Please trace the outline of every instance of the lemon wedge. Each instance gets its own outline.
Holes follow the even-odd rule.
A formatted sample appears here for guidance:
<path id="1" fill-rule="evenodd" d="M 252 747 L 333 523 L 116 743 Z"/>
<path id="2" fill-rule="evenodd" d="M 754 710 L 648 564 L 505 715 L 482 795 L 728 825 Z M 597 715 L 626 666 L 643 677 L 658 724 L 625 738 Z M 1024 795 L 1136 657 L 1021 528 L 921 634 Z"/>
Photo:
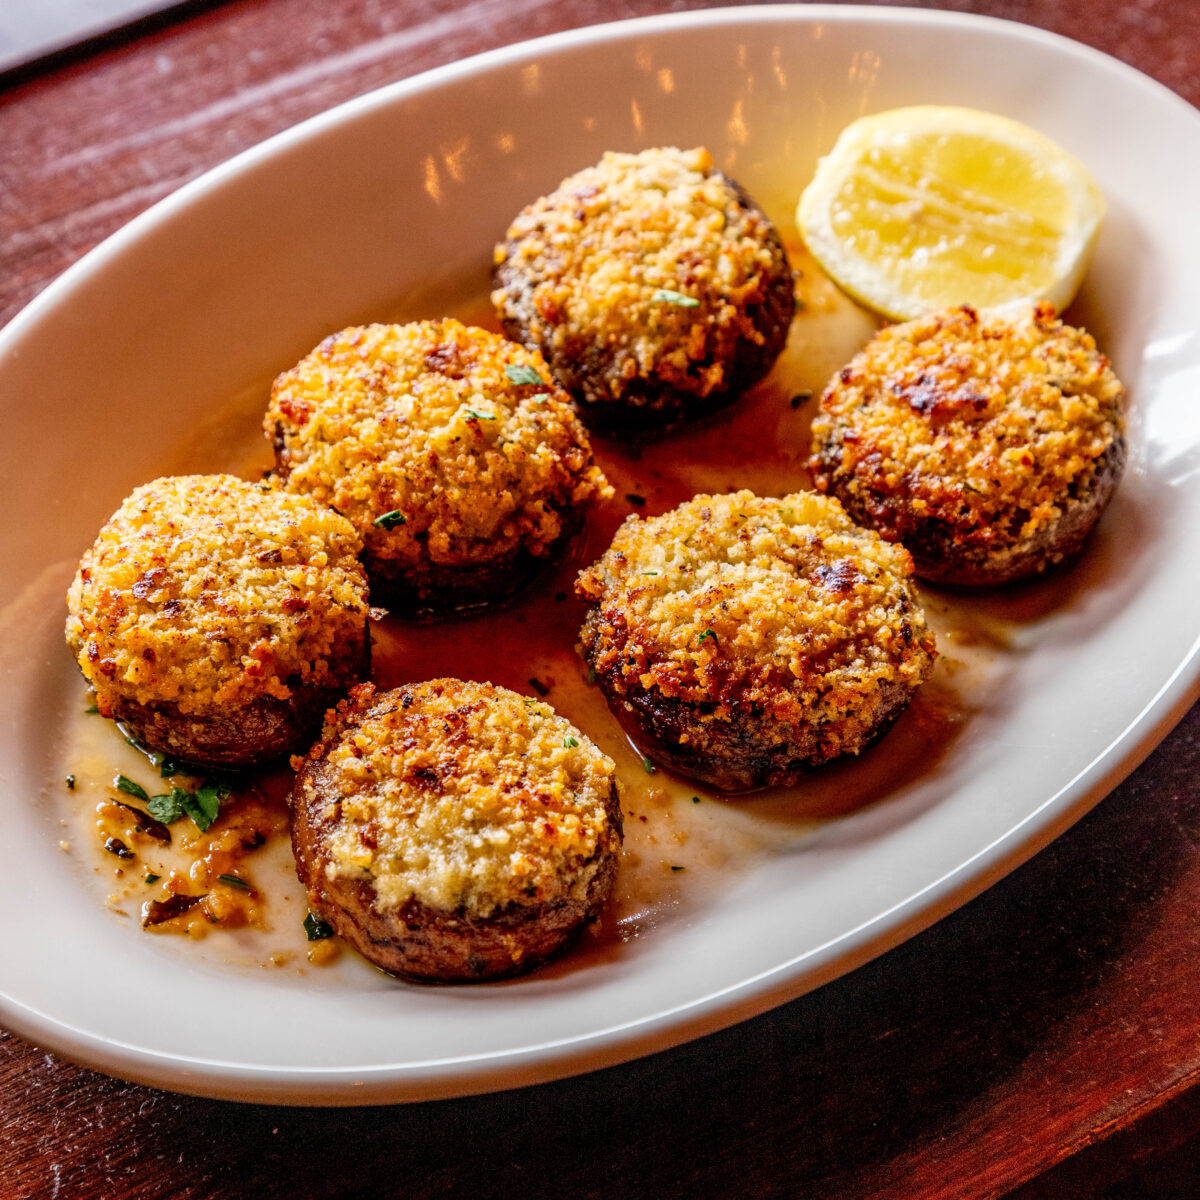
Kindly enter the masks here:
<path id="1" fill-rule="evenodd" d="M 890 318 L 905 320 L 959 304 L 987 309 L 1046 300 L 1061 311 L 1072 299 L 1085 272 L 1105 209 L 1102 193 L 1084 166 L 1046 136 L 1016 121 L 961 107 L 919 106 L 893 110 L 859 119 L 845 129 L 800 198 L 796 221 L 808 248 L 832 279 L 855 299 Z"/>

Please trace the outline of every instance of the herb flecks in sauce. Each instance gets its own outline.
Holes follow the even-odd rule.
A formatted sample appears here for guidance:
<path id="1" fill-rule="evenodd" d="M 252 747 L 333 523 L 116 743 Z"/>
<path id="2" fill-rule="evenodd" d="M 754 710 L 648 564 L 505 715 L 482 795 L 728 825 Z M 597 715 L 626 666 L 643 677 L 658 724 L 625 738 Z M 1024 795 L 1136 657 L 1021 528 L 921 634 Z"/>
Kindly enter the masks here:
<path id="1" fill-rule="evenodd" d="M 144 867 L 126 886 L 151 897 L 142 904 L 142 926 L 150 931 L 200 937 L 210 928 L 267 928 L 267 899 L 248 881 L 244 863 L 250 853 L 287 832 L 286 812 L 281 798 L 272 802 L 256 783 L 235 794 L 224 780 L 188 779 L 166 793 L 146 799 L 146 810 L 111 798 L 98 805 L 96 823 L 101 846 L 121 858 L 120 845 Z M 132 789 L 119 789 L 136 798 Z"/>
<path id="2" fill-rule="evenodd" d="M 121 791 L 144 801 L 149 801 L 150 797 L 146 790 L 139 784 L 131 780 L 122 774 L 118 774 L 114 780 L 114 786 Z"/>
<path id="3" fill-rule="evenodd" d="M 323 940 L 333 936 L 334 931 L 332 927 L 314 914 L 309 912 L 304 919 L 303 925 L 308 941 L 313 942 Z"/>

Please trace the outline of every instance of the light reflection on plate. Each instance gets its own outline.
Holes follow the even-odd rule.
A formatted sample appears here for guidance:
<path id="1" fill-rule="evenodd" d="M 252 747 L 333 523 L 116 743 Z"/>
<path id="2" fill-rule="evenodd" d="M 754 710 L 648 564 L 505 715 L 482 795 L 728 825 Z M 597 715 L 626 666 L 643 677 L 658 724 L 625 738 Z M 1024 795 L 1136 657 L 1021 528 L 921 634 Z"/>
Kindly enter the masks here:
<path id="1" fill-rule="evenodd" d="M 499 51 L 372 94 L 301 126 L 192 183 L 87 256 L 0 334 L 0 391 L 10 445 L 33 447 L 7 471 L 0 548 L 0 796 L 11 853 L 0 887 L 10 924 L 0 975 L 0 1019 L 13 1031 L 121 1077 L 203 1094 L 302 1103 L 363 1103 L 452 1095 L 544 1080 L 654 1051 L 760 1011 L 843 973 L 950 911 L 1056 836 L 1140 760 L 1195 695 L 1200 549 L 1200 428 L 1193 396 L 1200 364 L 1197 202 L 1200 198 L 1200 117 L 1164 89 L 1100 54 L 1022 27 L 950 14 L 783 6 L 664 17 L 572 33 Z M 494 987 L 434 989 L 401 986 L 355 963 L 299 976 L 227 963 L 216 950 L 147 937 L 97 904 L 89 866 L 59 849 L 65 812 L 55 740 L 79 687 L 61 640 L 61 598 L 78 554 L 125 493 L 162 470 L 213 469 L 214 412 L 252 412 L 243 399 L 333 329 L 485 286 L 491 246 L 520 206 L 608 149 L 705 143 L 784 225 L 812 166 L 845 123 L 864 112 L 911 103 L 963 104 L 1008 114 L 1045 131 L 1084 161 L 1104 188 L 1111 212 L 1074 317 L 1096 333 L 1132 394 L 1130 471 L 1082 562 L 1070 573 L 971 603 L 976 634 L 1005 640 L 1004 665 L 971 689 L 969 718 L 937 762 L 897 783 L 875 804 L 795 829 L 765 801 L 730 816 L 778 840 L 693 912 L 644 932 L 603 961 Z"/>

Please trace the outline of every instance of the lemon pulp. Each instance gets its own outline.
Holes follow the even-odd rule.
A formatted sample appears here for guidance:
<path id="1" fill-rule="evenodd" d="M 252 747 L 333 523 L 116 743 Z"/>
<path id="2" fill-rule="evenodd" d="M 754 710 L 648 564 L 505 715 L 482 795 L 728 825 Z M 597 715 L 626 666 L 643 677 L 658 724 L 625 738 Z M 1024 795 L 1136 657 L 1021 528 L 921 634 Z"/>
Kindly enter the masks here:
<path id="1" fill-rule="evenodd" d="M 845 130 L 800 200 L 798 223 L 809 249 L 834 280 L 855 297 L 888 316 L 903 320 L 963 302 L 988 309 L 1019 301 L 1048 300 L 1060 309 L 1069 302 L 1082 276 L 1105 207 L 1098 189 L 1082 166 L 1042 134 L 1016 122 L 968 109 L 922 107 L 892 111 L 860 120 Z"/>

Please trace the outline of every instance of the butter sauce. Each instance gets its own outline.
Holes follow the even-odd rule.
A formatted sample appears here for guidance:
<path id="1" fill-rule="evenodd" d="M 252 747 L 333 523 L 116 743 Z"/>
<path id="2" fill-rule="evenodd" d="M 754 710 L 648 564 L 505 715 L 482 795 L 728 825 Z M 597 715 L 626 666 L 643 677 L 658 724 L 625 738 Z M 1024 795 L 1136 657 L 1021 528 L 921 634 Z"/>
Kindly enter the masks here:
<path id="1" fill-rule="evenodd" d="M 545 700 L 594 739 L 618 763 L 626 836 L 616 894 L 595 936 L 584 936 L 577 950 L 541 973 L 573 971 L 664 925 L 720 903 L 723 886 L 763 856 L 783 852 L 831 819 L 885 799 L 929 772 L 947 751 L 1003 654 L 1005 636 L 1002 618 L 974 622 L 969 607 L 938 593 L 923 596 L 942 654 L 934 674 L 887 737 L 858 759 L 821 768 L 797 786 L 727 800 L 652 765 L 624 734 L 597 688 L 589 684 L 574 647 L 585 610 L 571 589 L 577 571 L 600 555 L 628 513 L 661 514 L 697 493 L 749 488 L 767 496 L 812 487 L 806 466 L 811 416 L 824 383 L 872 336 L 877 322 L 841 294 L 797 246 L 788 246 L 799 275 L 799 308 L 784 354 L 766 381 L 731 407 L 691 427 L 629 444 L 594 438 L 595 454 L 615 488 L 615 498 L 594 511 L 561 560 L 545 569 L 504 609 L 432 623 L 410 623 L 386 615 L 373 623 L 375 681 L 382 688 L 445 675 L 493 682 Z M 291 857 L 286 814 L 287 769 L 263 772 L 226 802 L 218 819 L 203 835 L 186 819 L 173 825 L 170 848 L 136 829 L 111 783 L 120 771 L 154 792 L 170 790 L 140 753 L 126 744 L 110 722 L 84 712 L 87 701 L 80 681 L 78 711 L 65 729 L 63 771 L 76 777 L 69 801 L 77 818 L 74 838 L 88 849 L 95 873 L 108 881 L 110 909 L 140 924 L 146 901 L 183 893 L 207 895 L 188 911 L 151 928 L 197 938 L 221 929 L 221 958 L 227 962 L 298 968 L 337 957 L 336 943 L 307 943 L 301 922 L 307 910 Z M 236 398 L 163 463 L 163 473 L 231 470 L 252 478 L 271 466 L 260 428 L 267 383 Z M 419 297 L 388 318 L 401 321 L 449 310 L 468 323 L 497 328 L 485 298 L 457 305 Z M 119 838 L 135 856 L 120 859 L 102 848 L 109 838 Z M 221 881 L 221 875 L 237 877 L 246 887 Z"/>

